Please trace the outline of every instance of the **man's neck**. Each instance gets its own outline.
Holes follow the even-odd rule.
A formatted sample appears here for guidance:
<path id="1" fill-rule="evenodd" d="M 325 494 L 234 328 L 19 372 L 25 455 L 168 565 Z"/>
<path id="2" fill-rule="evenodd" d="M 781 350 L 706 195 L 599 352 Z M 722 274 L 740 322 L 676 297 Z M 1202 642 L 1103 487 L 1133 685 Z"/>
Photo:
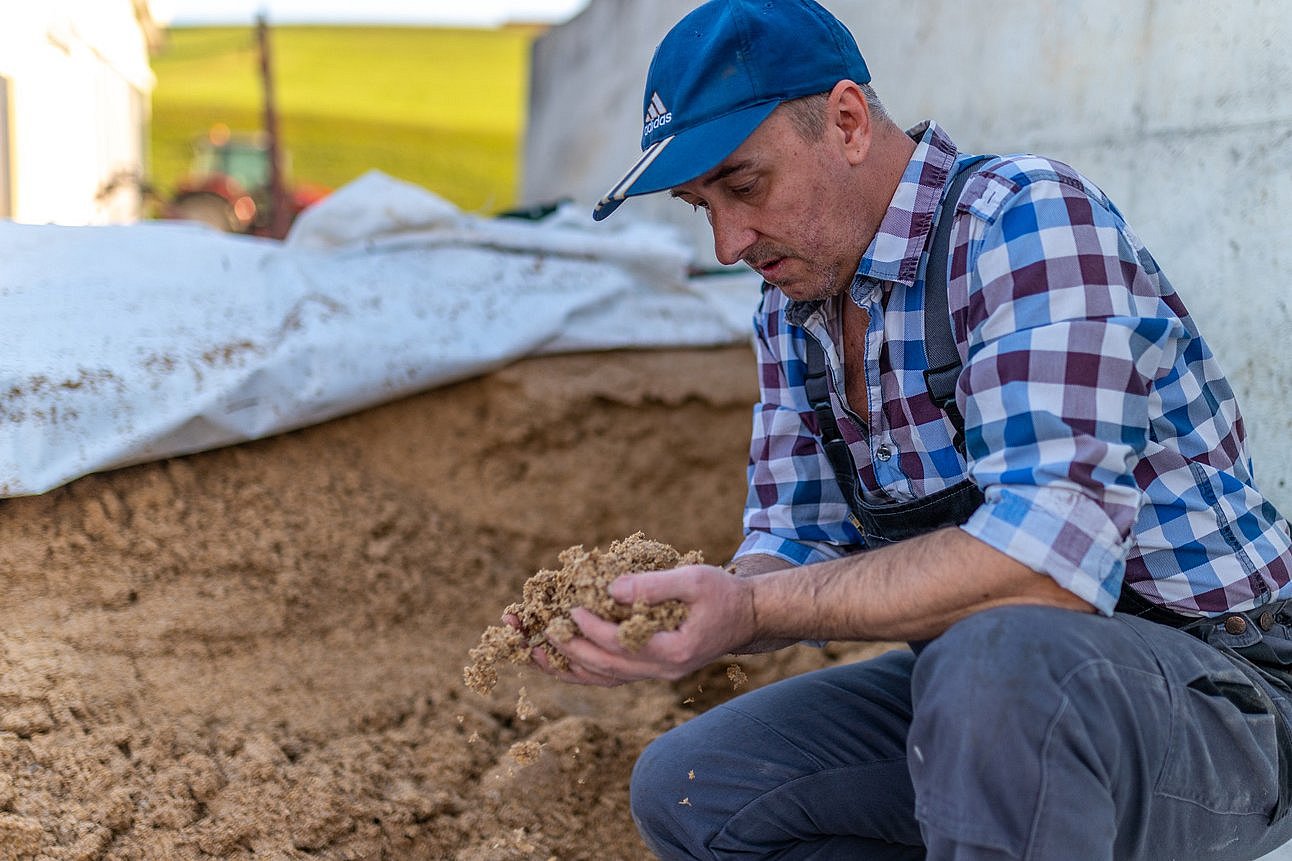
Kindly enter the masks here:
<path id="1" fill-rule="evenodd" d="M 916 148 L 916 142 L 890 120 L 877 125 L 870 153 L 857 176 L 855 190 L 863 204 L 863 218 L 864 230 L 859 247 L 863 251 L 870 245 L 881 226 Z"/>

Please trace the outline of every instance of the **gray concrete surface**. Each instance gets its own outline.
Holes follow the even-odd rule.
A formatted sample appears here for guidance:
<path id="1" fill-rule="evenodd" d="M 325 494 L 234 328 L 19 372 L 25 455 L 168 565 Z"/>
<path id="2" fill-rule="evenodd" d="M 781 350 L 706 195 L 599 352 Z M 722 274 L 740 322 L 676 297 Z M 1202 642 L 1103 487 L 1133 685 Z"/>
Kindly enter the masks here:
<path id="1" fill-rule="evenodd" d="M 824 0 L 856 33 L 882 99 L 901 123 L 935 117 L 966 150 L 983 152 L 1032 151 L 1070 161 L 1113 196 L 1180 292 L 1231 377 L 1244 412 L 1259 482 L 1285 513 L 1292 514 L 1292 458 L 1283 451 L 1292 434 L 1292 411 L 1285 402 L 1292 378 L 1292 305 L 1292 51 L 1292 15 L 1285 0 L 1107 0 L 1015 2 L 999 0 Z M 654 45 L 673 22 L 696 4 L 693 0 L 594 0 L 578 18 L 546 34 L 536 46 L 522 192 L 528 202 L 570 195 L 590 207 L 629 165 L 639 146 L 643 81 Z M 661 195 L 632 201 L 614 217 L 674 220 L 689 232 L 705 260 L 712 258 L 704 219 Z"/>

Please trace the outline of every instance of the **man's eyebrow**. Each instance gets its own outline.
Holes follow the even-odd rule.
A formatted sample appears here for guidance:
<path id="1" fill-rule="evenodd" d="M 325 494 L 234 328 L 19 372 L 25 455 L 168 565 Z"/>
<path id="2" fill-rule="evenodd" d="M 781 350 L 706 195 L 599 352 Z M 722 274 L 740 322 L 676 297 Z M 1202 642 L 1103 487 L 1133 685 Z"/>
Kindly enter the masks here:
<path id="1" fill-rule="evenodd" d="M 733 174 L 744 170 L 751 169 L 752 164 L 748 159 L 720 167 L 711 174 L 695 181 L 702 187 L 711 185 Z M 675 189 L 670 191 L 670 195 L 676 199 L 684 193 Z"/>
<path id="2" fill-rule="evenodd" d="M 705 186 L 710 185 L 719 181 L 733 174 L 750 168 L 750 161 L 744 161 L 733 163 L 719 169 L 707 178 L 700 180 L 700 185 Z"/>

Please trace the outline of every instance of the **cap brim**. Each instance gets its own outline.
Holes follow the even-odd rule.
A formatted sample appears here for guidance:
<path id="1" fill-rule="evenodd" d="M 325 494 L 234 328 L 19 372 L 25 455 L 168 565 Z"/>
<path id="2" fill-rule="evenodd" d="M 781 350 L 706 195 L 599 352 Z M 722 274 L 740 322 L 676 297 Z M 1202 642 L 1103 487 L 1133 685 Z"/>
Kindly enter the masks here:
<path id="1" fill-rule="evenodd" d="M 780 103 L 772 101 L 731 113 L 663 139 L 649 146 L 634 165 L 594 208 L 593 219 L 599 221 L 607 217 L 628 197 L 656 192 L 675 187 L 694 179 L 713 169 L 742 144 L 745 140 Z"/>

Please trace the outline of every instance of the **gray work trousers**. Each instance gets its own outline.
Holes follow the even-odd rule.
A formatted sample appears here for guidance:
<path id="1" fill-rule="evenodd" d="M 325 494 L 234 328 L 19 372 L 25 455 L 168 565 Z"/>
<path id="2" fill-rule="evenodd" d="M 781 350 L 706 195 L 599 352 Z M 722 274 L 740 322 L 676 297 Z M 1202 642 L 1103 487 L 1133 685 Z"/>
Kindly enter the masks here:
<path id="1" fill-rule="evenodd" d="M 1292 839 L 1292 816 L 1272 817 L 1280 805 L 1280 740 L 1271 708 L 1292 717 L 1288 691 L 1245 669 L 1222 649 L 1179 630 L 1123 614 L 1107 617 L 1042 607 L 1007 607 L 978 613 L 954 625 L 917 655 L 899 649 L 870 660 L 793 677 L 737 697 L 659 737 L 642 753 L 632 777 L 632 815 L 648 847 L 663 859 L 1058 859 L 1072 861 L 1115 859 L 1255 859 Z M 1279 623 L 1264 635 L 1292 645 L 1287 627 Z M 1261 638 L 1253 623 L 1243 636 Z"/>

